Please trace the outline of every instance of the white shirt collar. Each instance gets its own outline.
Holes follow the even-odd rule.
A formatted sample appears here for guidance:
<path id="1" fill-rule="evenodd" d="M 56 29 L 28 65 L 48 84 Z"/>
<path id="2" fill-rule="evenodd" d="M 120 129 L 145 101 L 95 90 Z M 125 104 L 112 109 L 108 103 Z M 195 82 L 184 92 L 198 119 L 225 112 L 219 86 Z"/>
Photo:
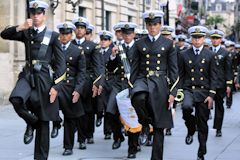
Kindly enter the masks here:
<path id="1" fill-rule="evenodd" d="M 222 45 L 217 45 L 219 46 L 214 47 L 216 46 L 212 46 L 212 52 L 213 50 L 213 53 L 216 48 L 216 52 L 215 52 L 216 54 L 219 50 L 221 46 Z"/>
<path id="2" fill-rule="evenodd" d="M 43 25 L 39 27 L 38 28 L 34 26 L 34 30 L 38 30 L 38 34 L 39 33 L 41 32 L 45 29 L 46 25 Z"/>
<path id="3" fill-rule="evenodd" d="M 66 45 L 65 43 L 65 48 L 66 47 L 65 49 L 66 51 L 71 43 L 71 41 L 69 41 Z M 64 44 L 62 44 L 62 48 L 64 45 Z"/>
<path id="4" fill-rule="evenodd" d="M 75 40 L 77 43 L 77 45 L 79 40 L 81 45 L 85 40 L 85 37 L 81 38 L 82 39 L 75 38 Z"/>
<path id="5" fill-rule="evenodd" d="M 203 44 L 201 47 L 197 48 L 194 46 L 193 45 L 193 50 L 195 54 L 196 54 L 195 50 L 198 49 L 198 51 L 199 49 L 198 54 L 200 54 L 203 48 Z"/>
<path id="6" fill-rule="evenodd" d="M 126 48 L 128 45 L 130 49 L 133 45 L 134 44 L 134 40 L 132 40 L 129 44 L 125 43 Z"/>
<path id="7" fill-rule="evenodd" d="M 159 32 L 155 37 L 154 35 L 155 42 L 159 37 L 160 37 L 161 33 Z M 152 36 L 148 34 L 149 39 L 152 41 L 153 37 L 153 36 Z"/>
<path id="8" fill-rule="evenodd" d="M 101 52 L 103 55 L 104 51 L 107 52 L 109 48 L 109 47 L 105 48 L 101 48 Z"/>

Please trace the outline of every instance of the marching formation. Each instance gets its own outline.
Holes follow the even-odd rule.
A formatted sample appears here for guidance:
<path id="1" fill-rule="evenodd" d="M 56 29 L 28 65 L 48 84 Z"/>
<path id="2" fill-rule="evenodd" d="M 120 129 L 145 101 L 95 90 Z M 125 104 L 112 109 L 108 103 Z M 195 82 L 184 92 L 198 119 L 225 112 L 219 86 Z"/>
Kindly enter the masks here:
<path id="1" fill-rule="evenodd" d="M 210 30 L 204 26 L 193 26 L 188 29 L 188 35 L 180 34 L 173 37 L 174 27 L 162 25 L 162 19 L 164 15 L 162 11 L 146 11 L 142 17 L 146 25 L 146 30 L 137 30 L 137 24 L 130 22 L 120 22 L 114 25 L 115 36 L 116 40 L 114 41 L 114 34 L 104 29 L 98 33 L 100 43 L 92 42 L 92 33 L 94 28 L 85 17 L 78 17 L 69 22 L 63 22 L 57 25 L 58 33 L 49 29 L 45 24 L 46 18 L 47 3 L 39 0 L 29 2 L 29 17 L 24 23 L 4 29 L 1 33 L 2 39 L 14 40 L 24 42 L 26 49 L 26 63 L 11 94 L 9 99 L 18 115 L 26 122 L 26 130 L 24 134 L 24 143 L 29 145 L 35 136 L 34 159 L 39 160 L 48 160 L 50 135 L 55 139 L 58 135 L 58 131 L 63 125 L 63 156 L 73 155 L 73 151 L 75 132 L 81 150 L 87 149 L 87 144 L 94 144 L 94 130 L 103 124 L 103 132 L 105 140 L 113 139 L 112 149 L 118 149 L 126 137 L 128 141 L 128 159 L 135 159 L 137 152 L 141 151 L 141 145 L 152 146 L 151 160 L 163 160 L 164 136 L 171 136 L 174 125 L 173 117 L 176 107 L 181 106 L 183 118 L 187 129 L 185 144 L 190 145 L 193 141 L 193 134 L 198 133 L 199 146 L 196 160 L 203 160 L 207 150 L 208 126 L 207 121 L 211 118 L 210 109 L 215 109 L 213 126 L 216 131 L 216 137 L 223 137 L 222 127 L 224 115 L 224 97 L 226 96 L 226 102 L 227 108 L 231 108 L 232 102 L 232 93 L 239 88 L 238 66 L 240 59 L 240 45 L 225 39 L 223 31 L 215 29 Z M 58 116 L 61 111 L 64 117 Z M 50 134 L 50 123 L 52 129 Z"/>

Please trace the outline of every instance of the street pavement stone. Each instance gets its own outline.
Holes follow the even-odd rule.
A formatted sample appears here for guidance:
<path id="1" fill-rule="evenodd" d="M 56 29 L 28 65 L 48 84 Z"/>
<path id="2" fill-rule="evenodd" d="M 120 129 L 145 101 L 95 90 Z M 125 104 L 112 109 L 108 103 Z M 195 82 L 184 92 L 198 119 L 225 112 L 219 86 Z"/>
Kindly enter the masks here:
<path id="1" fill-rule="evenodd" d="M 207 149 L 208 153 L 205 157 L 206 160 L 240 160 L 240 100 L 240 93 L 234 94 L 233 105 L 231 109 L 225 109 L 225 114 L 222 132 L 224 136 L 220 137 L 215 137 L 215 130 L 212 128 L 213 124 L 213 119 L 208 121 L 209 127 L 209 133 L 207 145 Z M 4 106 L 0 106 L 0 160 L 33 160 L 34 145 L 34 141 L 28 145 L 24 145 L 23 140 L 23 136 L 26 125 L 24 121 L 16 115 L 11 105 L 6 105 Z M 94 136 L 95 144 L 87 144 L 87 150 L 78 150 L 77 134 L 75 140 L 75 145 L 73 151 L 73 155 L 69 156 L 62 156 L 63 148 L 63 129 L 62 127 L 57 138 L 51 139 L 50 147 L 49 160 L 127 160 L 127 137 L 118 150 L 112 150 L 112 146 L 113 140 L 104 140 L 102 126 L 96 129 Z M 196 160 L 198 146 L 197 133 L 195 133 L 193 142 L 190 146 L 185 144 L 185 138 L 187 131 L 182 118 L 181 108 L 178 106 L 174 120 L 175 126 L 172 130 L 172 136 L 165 136 L 164 149 L 164 160 Z M 137 153 L 137 157 L 136 160 L 149 160 L 151 155 L 151 147 L 143 146 L 141 148 L 141 152 Z M 214 116 L 214 110 L 211 110 L 212 116 Z"/>

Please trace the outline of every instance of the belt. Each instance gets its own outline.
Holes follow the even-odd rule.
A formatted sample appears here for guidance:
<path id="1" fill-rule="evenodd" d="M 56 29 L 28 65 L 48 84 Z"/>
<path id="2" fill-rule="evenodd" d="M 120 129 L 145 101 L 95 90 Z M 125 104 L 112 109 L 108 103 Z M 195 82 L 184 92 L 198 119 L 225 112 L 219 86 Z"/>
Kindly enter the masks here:
<path id="1" fill-rule="evenodd" d="M 32 60 L 32 63 L 33 65 L 38 64 L 49 64 L 49 62 L 44 60 Z"/>
<path id="2" fill-rule="evenodd" d="M 166 75 L 166 72 L 164 71 L 157 71 L 149 70 L 147 73 L 146 77 L 147 75 L 147 77 L 156 76 L 158 77 L 162 75 Z"/>

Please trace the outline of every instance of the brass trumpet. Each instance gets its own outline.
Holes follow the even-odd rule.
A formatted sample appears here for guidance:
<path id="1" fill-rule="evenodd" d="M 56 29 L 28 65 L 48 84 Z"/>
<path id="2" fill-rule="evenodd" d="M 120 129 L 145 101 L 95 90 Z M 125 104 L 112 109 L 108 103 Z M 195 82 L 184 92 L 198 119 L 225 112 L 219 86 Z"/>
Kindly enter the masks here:
<path id="1" fill-rule="evenodd" d="M 177 94 L 175 98 L 175 101 L 179 102 L 178 103 L 182 102 L 184 98 L 184 94 L 182 89 L 179 89 L 177 92 Z"/>

